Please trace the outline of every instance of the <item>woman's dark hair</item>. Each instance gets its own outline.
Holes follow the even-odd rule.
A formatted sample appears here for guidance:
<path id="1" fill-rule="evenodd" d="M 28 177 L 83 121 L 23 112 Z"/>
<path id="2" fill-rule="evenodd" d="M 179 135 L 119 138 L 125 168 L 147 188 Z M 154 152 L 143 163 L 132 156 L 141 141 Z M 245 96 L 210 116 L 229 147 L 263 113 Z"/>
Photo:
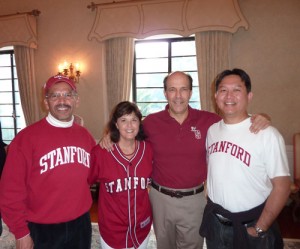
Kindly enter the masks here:
<path id="1" fill-rule="evenodd" d="M 244 70 L 236 68 L 235 68 L 231 70 L 225 70 L 219 74 L 216 78 L 215 83 L 215 90 L 218 91 L 218 88 L 222 80 L 227 76 L 231 75 L 235 75 L 239 76 L 244 83 L 247 90 L 247 93 L 251 92 L 251 81 L 249 76 Z"/>
<path id="2" fill-rule="evenodd" d="M 145 139 L 147 137 L 146 136 L 143 129 L 142 122 L 142 115 L 139 109 L 136 104 L 128 101 L 123 101 L 116 105 L 112 111 L 110 120 L 108 124 L 108 132 L 109 130 L 111 140 L 115 143 L 119 141 L 120 137 L 120 133 L 116 125 L 118 118 L 122 117 L 124 115 L 128 115 L 134 113 L 138 118 L 140 122 L 139 129 L 139 131 L 135 139 L 140 141 Z"/>

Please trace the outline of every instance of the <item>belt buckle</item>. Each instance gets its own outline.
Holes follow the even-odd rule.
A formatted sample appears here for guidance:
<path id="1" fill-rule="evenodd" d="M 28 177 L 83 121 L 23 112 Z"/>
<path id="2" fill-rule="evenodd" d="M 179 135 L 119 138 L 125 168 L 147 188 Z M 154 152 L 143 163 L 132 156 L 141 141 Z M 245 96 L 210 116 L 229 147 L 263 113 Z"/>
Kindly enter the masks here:
<path id="1" fill-rule="evenodd" d="M 172 190 L 171 191 L 170 196 L 172 197 L 181 198 L 184 196 L 178 191 Z"/>

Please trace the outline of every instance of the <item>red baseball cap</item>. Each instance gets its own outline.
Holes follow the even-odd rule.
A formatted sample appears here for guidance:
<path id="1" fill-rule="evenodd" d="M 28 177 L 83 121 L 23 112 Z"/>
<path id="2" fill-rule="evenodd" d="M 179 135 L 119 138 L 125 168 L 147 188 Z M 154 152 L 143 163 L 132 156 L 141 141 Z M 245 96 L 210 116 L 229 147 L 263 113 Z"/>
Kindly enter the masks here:
<path id="1" fill-rule="evenodd" d="M 72 89 L 76 91 L 76 86 L 73 80 L 69 79 L 67 76 L 61 75 L 56 75 L 51 77 L 50 77 L 45 84 L 44 87 L 45 92 L 46 92 L 55 84 L 60 82 L 64 82 L 68 84 Z"/>

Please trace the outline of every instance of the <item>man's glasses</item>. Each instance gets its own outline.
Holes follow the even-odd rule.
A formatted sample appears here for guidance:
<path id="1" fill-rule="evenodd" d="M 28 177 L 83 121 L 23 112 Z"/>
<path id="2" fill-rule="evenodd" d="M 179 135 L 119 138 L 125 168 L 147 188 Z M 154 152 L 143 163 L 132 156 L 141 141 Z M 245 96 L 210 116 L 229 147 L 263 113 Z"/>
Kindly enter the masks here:
<path id="1" fill-rule="evenodd" d="M 75 99 L 73 98 L 77 96 L 77 94 L 73 92 L 68 92 L 66 93 L 53 93 L 46 95 L 46 98 L 50 100 L 51 101 L 55 101 L 61 98 L 61 97 L 65 99 L 66 100 L 70 100 Z"/>

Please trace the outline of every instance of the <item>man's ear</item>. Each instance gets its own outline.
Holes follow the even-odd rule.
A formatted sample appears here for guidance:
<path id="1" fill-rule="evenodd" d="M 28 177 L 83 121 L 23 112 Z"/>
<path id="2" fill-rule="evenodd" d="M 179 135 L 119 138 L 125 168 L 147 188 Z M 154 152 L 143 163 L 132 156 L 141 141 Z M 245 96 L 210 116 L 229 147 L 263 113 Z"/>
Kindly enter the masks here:
<path id="1" fill-rule="evenodd" d="M 189 99 L 189 101 L 192 96 L 193 92 L 193 91 L 191 89 Z"/>
<path id="2" fill-rule="evenodd" d="M 252 101 L 253 96 L 253 92 L 249 92 L 248 95 L 248 102 Z"/>
<path id="3" fill-rule="evenodd" d="M 80 100 L 79 96 L 77 96 L 76 103 L 76 108 L 79 107 Z"/>
<path id="4" fill-rule="evenodd" d="M 44 103 L 46 110 L 49 110 L 49 106 L 48 102 L 46 98 L 44 98 Z"/>
<path id="5" fill-rule="evenodd" d="M 166 92 L 166 90 L 163 91 L 163 92 L 166 99 L 167 99 Z"/>

